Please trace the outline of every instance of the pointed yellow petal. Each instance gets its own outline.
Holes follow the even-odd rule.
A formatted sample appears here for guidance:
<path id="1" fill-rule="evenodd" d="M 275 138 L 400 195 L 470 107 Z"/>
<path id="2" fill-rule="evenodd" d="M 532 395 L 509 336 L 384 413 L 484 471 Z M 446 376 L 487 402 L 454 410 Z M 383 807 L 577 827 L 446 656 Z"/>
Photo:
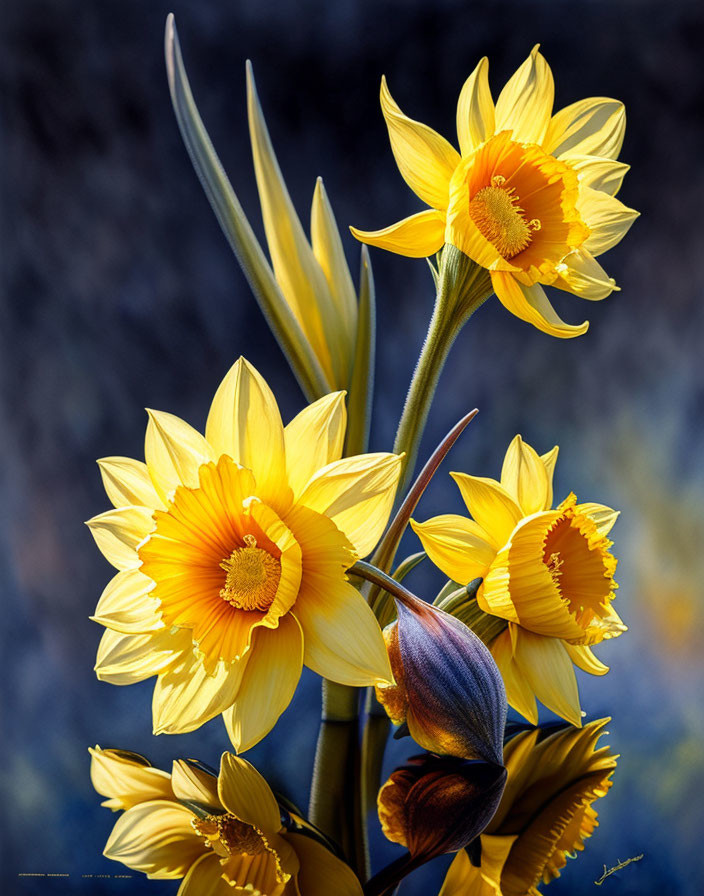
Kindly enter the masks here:
<path id="1" fill-rule="evenodd" d="M 563 160 L 569 163 L 572 168 L 578 172 L 580 184 L 604 192 L 614 197 L 620 189 L 625 175 L 630 169 L 630 165 L 594 155 L 581 155 L 570 152 L 563 154 Z"/>
<path id="2" fill-rule="evenodd" d="M 94 517 L 86 522 L 101 552 L 110 563 L 119 570 L 125 570 L 137 567 L 140 562 L 136 552 L 136 547 L 154 527 L 152 511 L 145 507 L 130 506 L 108 511 Z"/>
<path id="3" fill-rule="evenodd" d="M 236 751 L 244 752 L 259 742 L 274 726 L 279 717 L 288 706 L 293 696 L 301 674 L 303 658 L 303 637 L 300 626 L 294 616 L 290 613 L 280 619 L 278 628 L 273 630 L 259 627 L 255 630 L 253 644 L 246 672 L 235 703 L 223 716 L 229 737 Z"/>
<path id="4" fill-rule="evenodd" d="M 344 331 L 345 359 L 346 366 L 351 366 L 357 325 L 357 298 L 349 268 L 346 260 L 339 230 L 322 179 L 318 177 L 314 192 L 311 215 L 311 241 L 313 252 L 326 278 L 336 313 L 337 325 Z"/>
<path id="5" fill-rule="evenodd" d="M 462 473 L 450 473 L 459 488 L 464 502 L 473 518 L 486 533 L 494 547 L 501 547 L 508 541 L 514 528 L 523 516 L 516 502 L 501 484 L 492 479 L 472 476 Z"/>
<path id="6" fill-rule="evenodd" d="M 463 156 L 469 155 L 477 146 L 491 137 L 495 131 L 494 114 L 494 106 L 488 82 L 488 59 L 484 57 L 463 85 L 457 105 L 457 130 L 460 149 Z"/>
<path id="7" fill-rule="evenodd" d="M 220 804 L 217 788 L 217 776 L 209 773 L 200 768 L 193 763 L 183 759 L 173 761 L 171 780 L 174 795 L 179 800 L 185 800 L 198 803 L 202 806 L 220 809 Z"/>
<path id="8" fill-rule="evenodd" d="M 347 420 L 344 392 L 336 392 L 322 398 L 303 409 L 285 428 L 286 463 L 288 480 L 296 498 L 300 494 L 317 470 L 342 457 Z"/>
<path id="9" fill-rule="evenodd" d="M 518 835 L 494 835 L 482 834 L 480 838 L 481 844 L 481 867 L 473 866 L 465 849 L 461 850 L 456 856 L 449 868 L 439 896 L 502 896 L 501 883 L 501 873 L 513 845 L 518 838 Z"/>
<path id="10" fill-rule="evenodd" d="M 276 158 L 256 92 L 251 66 L 247 65 L 247 91 L 249 126 L 255 171 L 265 231 L 274 272 L 282 292 L 310 343 L 330 384 L 340 386 L 346 384 L 344 365 L 350 358 L 346 351 L 344 330 L 340 326 L 335 306 L 324 274 L 308 242 L 289 195 Z"/>
<path id="11" fill-rule="evenodd" d="M 257 495 L 264 500 L 277 502 L 285 489 L 285 455 L 283 427 L 277 403 L 266 381 L 251 364 L 241 357 L 228 372 L 215 394 L 206 422 L 206 438 L 216 455 L 228 455 L 237 463 L 253 472 L 256 481 Z"/>
<path id="12" fill-rule="evenodd" d="M 156 509 L 163 509 L 164 505 L 156 491 L 146 464 L 142 462 L 125 457 L 106 457 L 97 461 L 107 495 L 116 508 L 132 505 L 136 505 Z"/>
<path id="13" fill-rule="evenodd" d="M 137 569 L 129 569 L 118 573 L 107 585 L 100 598 L 94 614 L 91 619 L 108 628 L 125 633 L 141 633 L 154 631 L 165 627 L 160 617 L 160 602 L 150 594 L 154 587 L 154 582 Z"/>
<path id="14" fill-rule="evenodd" d="M 233 663 L 218 662 L 212 675 L 208 674 L 202 661 L 192 653 L 185 653 L 179 661 L 159 676 L 155 685 L 152 704 L 153 734 L 179 734 L 193 731 L 211 719 L 222 713 L 232 705 L 238 693 L 248 661 L 248 655 Z"/>
<path id="15" fill-rule="evenodd" d="M 202 435 L 180 418 L 171 414 L 148 409 L 149 419 L 145 440 L 145 456 L 150 475 L 161 498 L 166 501 L 170 500 L 176 487 L 181 484 L 191 488 L 198 487 L 198 470 L 201 465 L 215 459 L 212 449 Z"/>
<path id="16" fill-rule="evenodd" d="M 219 798 L 225 809 L 246 823 L 258 828 L 265 834 L 274 834 L 279 832 L 282 826 L 279 806 L 267 782 L 251 764 L 243 759 L 227 752 L 222 754 L 218 786 Z"/>
<path id="17" fill-rule="evenodd" d="M 504 130 L 513 130 L 513 140 L 525 143 L 541 143 L 546 133 L 552 112 L 554 97 L 554 83 L 550 68 L 536 45 L 526 60 L 506 84 L 498 98 L 495 111 L 495 129 L 497 133 Z"/>
<path id="18" fill-rule="evenodd" d="M 441 212 L 431 209 L 413 215 L 380 230 L 368 232 L 350 226 L 351 233 L 361 242 L 402 255 L 415 258 L 428 257 L 438 252 L 443 246 L 445 239 L 445 215 Z"/>
<path id="19" fill-rule="evenodd" d="M 360 882 L 350 868 L 321 844 L 307 836 L 294 833 L 286 833 L 285 838 L 295 850 L 300 862 L 300 869 L 298 875 L 298 886 L 300 893 L 309 896 L 362 896 L 362 888 Z"/>
<path id="20" fill-rule="evenodd" d="M 522 715 L 532 724 L 537 725 L 538 721 L 538 714 L 535 696 L 526 679 L 519 669 L 513 657 L 513 648 L 510 628 L 506 628 L 491 644 L 491 652 L 502 676 L 509 705 Z"/>
<path id="21" fill-rule="evenodd" d="M 609 671 L 609 667 L 603 664 L 593 653 L 590 647 L 583 645 L 574 645 L 564 641 L 564 646 L 570 659 L 577 667 L 590 674 L 600 676 L 604 675 Z"/>
<path id="22" fill-rule="evenodd" d="M 441 210 L 447 208 L 450 177 L 461 158 L 449 142 L 428 126 L 409 118 L 403 113 L 390 94 L 385 78 L 382 78 L 380 97 L 382 109 L 388 128 L 392 150 L 401 175 L 413 191 L 429 206 Z"/>
<path id="23" fill-rule="evenodd" d="M 197 860 L 189 869 L 180 886 L 176 896 L 216 896 L 233 896 L 233 889 L 222 875 L 223 869 L 219 857 L 211 851 Z"/>
<path id="24" fill-rule="evenodd" d="M 190 639 L 183 633 L 171 634 L 169 630 L 161 629 L 153 633 L 135 634 L 125 634 L 106 629 L 101 639 L 98 649 L 95 670 L 97 679 L 117 685 L 126 685 L 141 681 L 161 672 L 178 660 L 181 651 L 187 648 Z"/>
<path id="25" fill-rule="evenodd" d="M 545 151 L 558 157 L 566 153 L 604 157 L 615 160 L 620 152 L 625 132 L 626 117 L 624 104 L 619 101 L 603 97 L 594 97 L 582 100 L 563 108 L 552 117 L 543 144 Z"/>
<path id="26" fill-rule="evenodd" d="M 555 445 L 551 451 L 541 456 L 541 459 L 545 467 L 549 484 L 549 489 L 546 509 L 551 509 L 553 502 L 553 480 L 555 467 L 559 452 L 559 446 Z"/>
<path id="27" fill-rule="evenodd" d="M 345 580 L 330 578 L 319 583 L 324 587 L 316 587 L 314 583 L 308 583 L 300 596 L 295 609 L 304 633 L 304 661 L 307 666 L 323 677 L 345 685 L 361 687 L 368 685 L 390 683 L 393 679 L 386 649 L 380 627 L 372 611 L 360 593 Z"/>
<path id="28" fill-rule="evenodd" d="M 525 515 L 549 509 L 551 501 L 551 484 L 544 464 L 533 448 L 522 440 L 521 435 L 517 435 L 510 444 L 504 459 L 501 476 L 501 483 L 508 492 L 517 499 L 521 509 Z"/>
<path id="29" fill-rule="evenodd" d="M 635 219 L 639 216 L 639 212 L 626 206 L 617 199 L 602 192 L 585 187 L 581 187 L 576 205 L 579 212 L 591 232 L 583 247 L 595 256 L 602 254 L 619 242 L 630 228 Z"/>
<path id="30" fill-rule="evenodd" d="M 609 276 L 588 250 L 582 247 L 570 253 L 558 267 L 559 275 L 551 285 L 577 295 L 581 298 L 593 301 L 598 301 L 605 298 L 618 288 L 614 279 Z"/>
<path id="31" fill-rule="evenodd" d="M 578 505 L 575 508 L 578 512 L 587 514 L 593 519 L 597 526 L 597 530 L 600 535 L 608 535 L 616 522 L 620 513 L 605 505 L 591 502 Z"/>
<path id="32" fill-rule="evenodd" d="M 128 867 L 158 879 L 170 879 L 183 877 L 191 866 L 205 851 L 204 842 L 191 825 L 192 812 L 172 801 L 154 800 L 136 805 L 118 818 L 105 847 L 104 854 L 107 858 L 121 862 Z"/>
<path id="33" fill-rule="evenodd" d="M 342 459 L 328 465 L 316 473 L 300 497 L 299 503 L 329 517 L 353 545 L 359 557 L 364 557 L 375 547 L 385 527 L 392 508 L 401 468 L 401 456 L 384 453 L 371 453 Z"/>
<path id="34" fill-rule="evenodd" d="M 546 707 L 577 727 L 581 727 L 582 721 L 577 683 L 572 663 L 561 639 L 540 636 L 521 627 L 516 640 L 514 656 L 519 669 L 536 696 Z"/>
<path id="35" fill-rule="evenodd" d="M 496 549 L 487 540 L 486 533 L 476 522 L 452 513 L 435 517 L 423 523 L 410 520 L 411 527 L 419 538 L 431 561 L 446 575 L 455 582 L 466 584 L 478 577 L 483 576 L 496 555 Z"/>
<path id="36" fill-rule="evenodd" d="M 139 803 L 157 799 L 168 799 L 173 797 L 170 776 L 167 772 L 152 767 L 144 757 L 125 751 L 110 749 L 104 750 L 98 746 L 89 749 L 91 760 L 90 776 L 93 786 L 98 793 L 109 798 L 101 804 L 115 811 L 128 809 Z"/>
<path id="37" fill-rule="evenodd" d="M 571 338 L 585 334 L 590 324 L 586 321 L 579 325 L 570 325 L 561 320 L 550 303 L 540 283 L 528 287 L 521 284 L 510 274 L 497 272 L 492 274 L 492 284 L 497 296 L 506 309 L 519 318 L 531 324 L 541 331 L 558 338 Z"/>

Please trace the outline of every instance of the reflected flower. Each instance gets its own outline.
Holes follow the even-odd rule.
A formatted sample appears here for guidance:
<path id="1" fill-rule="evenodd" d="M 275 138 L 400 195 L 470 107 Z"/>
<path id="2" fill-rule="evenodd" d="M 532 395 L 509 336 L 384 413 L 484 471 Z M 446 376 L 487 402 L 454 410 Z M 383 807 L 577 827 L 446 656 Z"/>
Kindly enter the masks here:
<path id="1" fill-rule="evenodd" d="M 608 535 L 619 513 L 596 503 L 578 503 L 573 493 L 554 510 L 552 481 L 558 448 L 541 457 L 517 435 L 506 452 L 500 481 L 457 473 L 452 474 L 473 519 L 451 514 L 436 517 L 424 523 L 410 522 L 431 559 L 451 580 L 465 584 L 478 577 L 484 579 L 476 594 L 480 609 L 507 622 L 504 630 L 491 642 L 490 649 L 504 679 L 509 704 L 535 724 L 538 720 L 536 699 L 574 725 L 581 725 L 580 703 L 573 663 L 590 674 L 603 675 L 609 670 L 593 654 L 589 645 L 618 636 L 627 629 L 611 606 L 617 586 L 614 580 L 616 562 Z"/>

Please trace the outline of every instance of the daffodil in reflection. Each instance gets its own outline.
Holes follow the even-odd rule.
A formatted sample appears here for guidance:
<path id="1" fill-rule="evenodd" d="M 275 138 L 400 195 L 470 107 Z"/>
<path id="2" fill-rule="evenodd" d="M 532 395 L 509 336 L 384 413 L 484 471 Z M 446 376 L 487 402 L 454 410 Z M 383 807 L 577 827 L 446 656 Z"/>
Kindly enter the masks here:
<path id="1" fill-rule="evenodd" d="M 117 456 L 100 461 L 104 484 L 115 508 L 88 521 L 99 548 L 118 571 L 101 597 L 94 618 L 106 627 L 98 652 L 96 669 L 99 679 L 124 686 L 157 675 L 153 701 L 154 732 L 179 733 L 193 730 L 222 712 L 235 749 L 248 749 L 268 732 L 291 700 L 304 664 L 328 679 L 356 687 L 391 681 L 391 672 L 381 631 L 369 606 L 346 578 L 346 570 L 374 547 L 387 521 L 397 485 L 400 458 L 392 454 L 367 454 L 341 459 L 346 419 L 343 393 L 330 394 L 307 407 L 284 428 L 274 397 L 264 379 L 241 358 L 225 377 L 214 398 L 203 435 L 172 414 L 150 411 L 145 447 L 146 463 Z"/>
<path id="2" fill-rule="evenodd" d="M 483 581 L 476 594 L 479 607 L 486 613 L 505 620 L 506 626 L 489 646 L 504 679 L 508 703 L 534 723 L 538 721 L 536 699 L 574 725 L 581 725 L 580 703 L 573 663 L 590 674 L 603 675 L 609 670 L 591 652 L 591 645 L 620 635 L 626 628 L 611 605 L 617 586 L 614 580 L 616 562 L 608 535 L 619 513 L 601 504 L 579 503 L 572 493 L 553 510 L 553 475 L 558 449 L 541 456 L 517 435 L 506 452 L 500 481 L 459 473 L 452 474 L 472 519 L 453 514 L 440 515 L 423 523 L 411 522 L 431 560 L 452 580 L 465 585 L 479 576 Z"/>

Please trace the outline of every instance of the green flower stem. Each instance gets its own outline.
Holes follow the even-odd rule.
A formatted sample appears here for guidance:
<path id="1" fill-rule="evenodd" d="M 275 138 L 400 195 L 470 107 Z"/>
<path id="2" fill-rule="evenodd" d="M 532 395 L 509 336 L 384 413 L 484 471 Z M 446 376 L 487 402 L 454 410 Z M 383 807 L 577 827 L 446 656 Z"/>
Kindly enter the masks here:
<path id="1" fill-rule="evenodd" d="M 348 861 L 364 880 L 367 876 L 367 862 L 364 850 L 365 839 L 360 828 L 362 822 L 360 808 L 358 729 L 359 689 L 324 680 L 322 690 L 322 703 L 321 724 L 317 744 L 309 807 L 309 820 L 339 845 Z"/>
<path id="2" fill-rule="evenodd" d="M 491 294 L 491 282 L 487 272 L 454 247 L 447 244 L 443 250 L 437 284 L 437 296 L 427 335 L 413 376 L 397 431 L 393 451 L 397 453 L 405 452 L 402 474 L 398 493 L 403 494 L 407 488 L 414 469 L 423 432 L 437 384 L 453 342 L 471 315 Z"/>
<path id="3" fill-rule="evenodd" d="M 391 726 L 387 713 L 377 699 L 373 688 L 368 688 L 365 706 L 366 718 L 363 730 L 361 754 L 361 801 L 362 819 L 367 823 L 371 813 L 376 810 L 376 802 L 381 780 L 382 768 L 385 749 Z"/>

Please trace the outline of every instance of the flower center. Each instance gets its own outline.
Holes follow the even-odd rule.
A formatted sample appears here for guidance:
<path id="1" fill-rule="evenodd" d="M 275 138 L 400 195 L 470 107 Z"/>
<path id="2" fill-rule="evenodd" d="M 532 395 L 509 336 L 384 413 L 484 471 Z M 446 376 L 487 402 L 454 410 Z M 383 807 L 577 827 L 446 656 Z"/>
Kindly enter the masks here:
<path id="1" fill-rule="evenodd" d="M 525 249 L 531 241 L 533 232 L 541 229 L 541 222 L 537 219 L 527 220 L 523 209 L 518 205 L 519 199 L 513 187 L 505 188 L 505 177 L 496 174 L 491 180 L 491 185 L 479 189 L 469 203 L 469 213 L 474 223 L 486 239 L 493 244 L 503 258 L 510 259 Z"/>
<path id="2" fill-rule="evenodd" d="M 220 562 L 220 566 L 227 573 L 224 587 L 220 591 L 220 596 L 234 607 L 247 611 L 256 610 L 265 611 L 269 609 L 276 595 L 281 573 L 280 561 L 264 550 L 258 547 L 255 537 L 249 534 L 244 536 L 245 546 L 236 548 L 229 557 Z"/>
<path id="3" fill-rule="evenodd" d="M 202 818 L 192 818 L 191 823 L 196 833 L 204 838 L 206 846 L 219 856 L 226 871 L 228 867 L 225 861 L 233 856 L 243 856 L 255 857 L 268 854 L 268 871 L 272 880 L 260 882 L 260 886 L 268 884 L 265 891 L 267 895 L 280 896 L 291 876 L 282 866 L 280 857 L 276 850 L 268 841 L 264 833 L 254 826 L 244 822 L 231 813 L 208 815 Z M 260 893 L 264 896 L 264 889 L 253 888 L 249 880 L 232 879 L 225 873 L 225 878 L 233 887 L 237 886 L 238 892 L 252 889 L 253 894 Z"/>

